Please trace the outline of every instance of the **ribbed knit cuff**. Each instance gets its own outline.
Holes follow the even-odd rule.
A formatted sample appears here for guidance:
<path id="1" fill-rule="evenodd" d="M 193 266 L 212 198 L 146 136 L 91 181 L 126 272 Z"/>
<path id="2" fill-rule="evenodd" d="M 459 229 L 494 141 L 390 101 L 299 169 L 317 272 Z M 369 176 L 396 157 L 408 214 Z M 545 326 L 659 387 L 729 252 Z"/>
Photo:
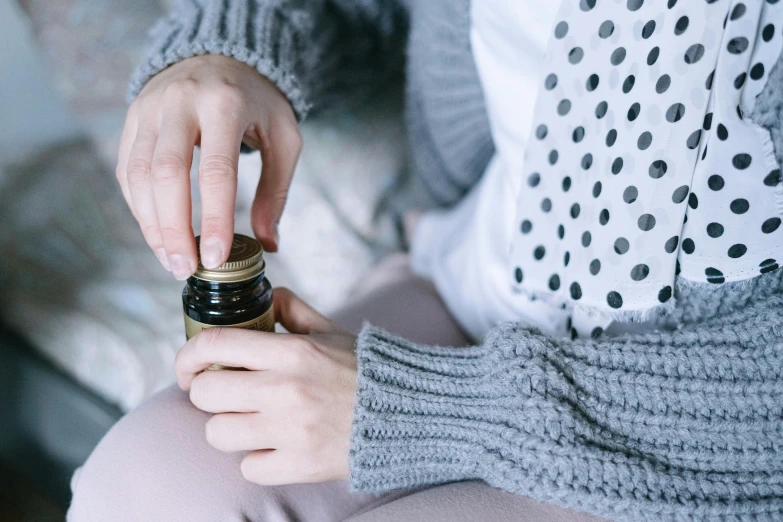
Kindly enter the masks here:
<path id="1" fill-rule="evenodd" d="M 508 444 L 498 442 L 504 438 L 504 432 L 518 432 L 518 428 L 509 428 L 520 420 L 508 417 L 523 398 L 519 396 L 519 386 L 508 383 L 508 376 L 514 374 L 517 382 L 525 376 L 508 371 L 509 359 L 490 342 L 471 348 L 446 348 L 417 346 L 371 326 L 365 326 L 358 337 L 357 348 L 359 379 L 351 448 L 351 487 L 357 491 L 377 492 L 464 480 L 486 478 L 488 470 L 482 467 L 497 461 L 497 448 Z"/>
<path id="2" fill-rule="evenodd" d="M 190 57 L 209 54 L 221 55 L 234 58 L 252 67 L 276 85 L 289 101 L 299 121 L 305 118 L 310 106 L 293 72 L 293 64 L 296 59 L 293 44 L 292 32 L 283 13 L 275 6 L 262 5 L 244 0 L 224 0 L 223 2 L 205 1 L 183 2 L 175 13 L 161 21 L 152 31 L 153 44 L 149 52 L 133 76 L 128 89 L 127 102 L 131 103 L 152 77 L 168 67 Z"/>
<path id="3" fill-rule="evenodd" d="M 780 442 L 783 438 L 783 375 L 780 349 L 783 297 L 777 294 L 743 305 L 737 312 L 679 326 L 676 330 L 594 339 L 555 340 L 521 324 L 502 324 L 488 334 L 482 346 L 467 349 L 419 346 L 371 327 L 364 327 L 357 341 L 358 385 L 350 458 L 352 488 L 359 491 L 380 492 L 477 478 L 507 491 L 616 520 L 782 520 L 783 490 Z"/>

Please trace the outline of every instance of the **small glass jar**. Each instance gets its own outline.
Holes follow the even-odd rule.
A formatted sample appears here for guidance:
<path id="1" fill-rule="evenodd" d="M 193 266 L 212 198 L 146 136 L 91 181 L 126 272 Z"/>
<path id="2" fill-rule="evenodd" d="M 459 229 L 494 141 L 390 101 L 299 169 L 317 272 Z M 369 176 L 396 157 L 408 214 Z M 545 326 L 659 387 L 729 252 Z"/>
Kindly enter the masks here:
<path id="1" fill-rule="evenodd" d="M 230 327 L 272 332 L 275 324 L 272 287 L 265 275 L 265 265 L 262 246 L 257 240 L 241 234 L 235 234 L 227 262 L 215 269 L 206 269 L 200 263 L 194 275 L 188 279 L 182 295 L 187 340 L 203 330 L 214 327 Z M 200 237 L 196 237 L 196 242 L 200 252 Z"/>

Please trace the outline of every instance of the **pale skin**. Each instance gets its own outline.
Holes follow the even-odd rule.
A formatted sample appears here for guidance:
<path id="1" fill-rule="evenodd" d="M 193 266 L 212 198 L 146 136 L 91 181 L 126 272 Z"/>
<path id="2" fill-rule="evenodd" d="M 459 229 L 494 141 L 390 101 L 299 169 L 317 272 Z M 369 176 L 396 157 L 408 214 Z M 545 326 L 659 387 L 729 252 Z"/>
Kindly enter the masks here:
<path id="1" fill-rule="evenodd" d="M 296 118 L 286 98 L 272 83 L 242 62 L 222 56 L 203 56 L 184 60 L 153 77 L 130 107 L 121 140 L 116 173 L 122 192 L 148 243 L 164 268 L 181 281 L 194 274 L 198 261 L 192 223 L 189 174 L 195 146 L 200 146 L 199 183 L 203 212 L 201 227 L 201 261 L 209 269 L 226 262 L 233 235 L 238 163 L 241 142 L 261 151 L 263 167 L 251 214 L 253 231 L 268 252 L 276 252 L 279 241 L 277 229 L 302 143 Z M 321 482 L 348 478 L 349 443 L 357 376 L 354 335 L 326 319 L 285 288 L 274 289 L 275 318 L 291 333 L 283 334 L 217 328 L 204 331 L 189 341 L 178 353 L 175 364 L 177 380 L 197 408 L 215 414 L 206 424 L 206 438 L 213 447 L 226 452 L 251 452 L 242 460 L 241 471 L 248 480 L 263 485 Z M 202 371 L 213 364 L 243 368 L 248 371 Z"/>
<path id="2" fill-rule="evenodd" d="M 357 373 L 354 350 L 355 336 L 318 313 L 285 288 L 277 288 L 274 292 L 275 317 L 291 334 L 254 332 L 240 329 L 208 329 L 193 338 L 177 353 L 175 364 L 176 377 L 181 388 L 190 392 L 190 400 L 198 409 L 215 414 L 205 426 L 207 442 L 224 452 L 251 451 L 242 461 L 241 472 L 247 480 L 263 485 L 307 483 L 347 479 L 349 474 L 348 455 Z M 249 371 L 203 371 L 213 363 L 244 368 Z"/>
<path id="3" fill-rule="evenodd" d="M 277 229 L 302 145 L 298 124 L 292 109 L 284 95 L 269 81 L 252 68 L 232 58 L 210 55 L 187 59 L 163 71 L 151 79 L 130 107 L 120 142 L 116 174 L 124 196 L 149 245 L 164 267 L 180 280 L 184 280 L 194 273 L 197 266 L 196 246 L 192 226 L 189 174 L 195 146 L 200 146 L 199 182 L 202 203 L 201 258 L 205 268 L 215 268 L 226 261 L 233 236 L 238 164 L 241 142 L 262 151 L 263 168 L 251 214 L 253 230 L 267 251 L 276 252 L 279 240 Z"/>

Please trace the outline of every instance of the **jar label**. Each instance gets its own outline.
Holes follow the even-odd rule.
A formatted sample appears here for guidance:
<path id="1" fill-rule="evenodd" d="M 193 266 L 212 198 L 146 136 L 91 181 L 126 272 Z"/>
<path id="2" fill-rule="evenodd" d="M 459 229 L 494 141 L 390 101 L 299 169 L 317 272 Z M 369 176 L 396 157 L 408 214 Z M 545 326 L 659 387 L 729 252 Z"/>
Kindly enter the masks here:
<path id="1" fill-rule="evenodd" d="M 266 312 L 257 318 L 241 323 L 230 325 L 209 325 L 194 320 L 185 314 L 185 322 L 186 336 L 188 340 L 203 330 L 216 327 L 227 328 L 238 328 L 268 332 L 274 332 L 275 328 L 275 322 L 274 307 L 272 305 Z M 230 369 L 221 365 L 215 364 L 206 369 L 209 370 Z"/>

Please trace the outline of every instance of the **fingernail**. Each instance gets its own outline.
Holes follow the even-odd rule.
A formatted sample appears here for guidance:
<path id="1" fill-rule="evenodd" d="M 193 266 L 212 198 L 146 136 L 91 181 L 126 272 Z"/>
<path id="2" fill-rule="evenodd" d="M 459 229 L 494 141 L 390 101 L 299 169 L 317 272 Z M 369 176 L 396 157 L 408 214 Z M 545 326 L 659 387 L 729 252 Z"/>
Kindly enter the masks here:
<path id="1" fill-rule="evenodd" d="M 224 250 L 222 242 L 216 238 L 209 238 L 202 242 L 201 243 L 201 262 L 204 267 L 210 269 L 217 268 L 222 262 Z"/>
<path id="2" fill-rule="evenodd" d="M 159 260 L 162 265 L 167 271 L 171 272 L 171 266 L 165 251 L 163 248 L 159 248 L 153 251 Z"/>
<path id="3" fill-rule="evenodd" d="M 174 275 L 177 280 L 186 280 L 192 275 L 193 271 L 189 261 L 185 257 L 178 254 L 174 254 L 169 257 L 169 261 Z"/>

